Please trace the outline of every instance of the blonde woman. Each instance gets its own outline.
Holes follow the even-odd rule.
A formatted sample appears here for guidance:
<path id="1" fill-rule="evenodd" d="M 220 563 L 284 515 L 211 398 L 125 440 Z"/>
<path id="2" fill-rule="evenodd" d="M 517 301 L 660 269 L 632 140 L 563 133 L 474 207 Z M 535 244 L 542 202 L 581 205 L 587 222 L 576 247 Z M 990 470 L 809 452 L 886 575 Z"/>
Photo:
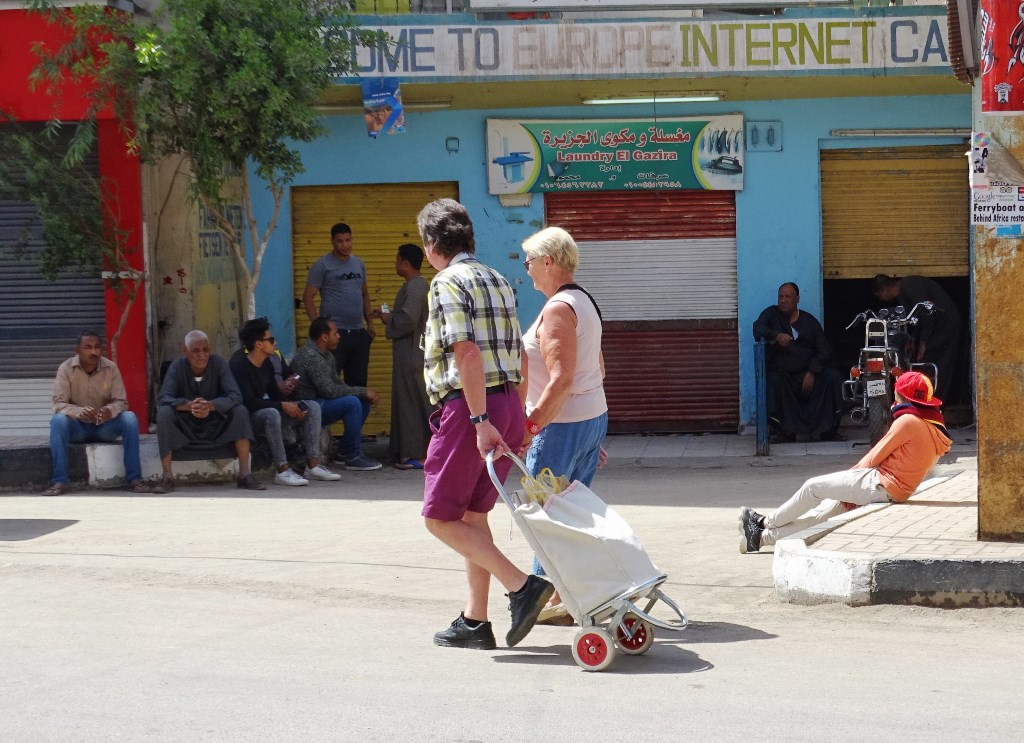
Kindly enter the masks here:
<path id="1" fill-rule="evenodd" d="M 603 458 L 602 443 L 607 431 L 607 405 L 603 386 L 604 368 L 601 349 L 602 335 L 601 313 L 592 296 L 573 280 L 579 260 L 578 248 L 570 234 L 560 227 L 550 227 L 533 235 L 522 244 L 527 271 L 536 288 L 548 299 L 536 320 L 523 335 L 528 387 L 526 402 L 527 426 L 522 450 L 528 469 L 535 475 L 545 468 L 589 486 Z M 543 611 L 540 621 L 546 623 L 570 623 L 567 612 Z M 534 573 L 544 574 L 535 559 Z"/>

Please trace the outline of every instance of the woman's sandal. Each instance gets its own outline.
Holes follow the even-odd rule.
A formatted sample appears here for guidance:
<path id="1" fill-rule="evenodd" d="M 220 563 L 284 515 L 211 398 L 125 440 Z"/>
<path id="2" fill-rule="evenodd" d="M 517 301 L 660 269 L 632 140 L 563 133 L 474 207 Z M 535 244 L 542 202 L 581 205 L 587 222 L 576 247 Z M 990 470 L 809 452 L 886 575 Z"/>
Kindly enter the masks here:
<path id="1" fill-rule="evenodd" d="M 418 460 L 412 459 L 394 463 L 394 467 L 399 470 L 423 470 L 423 464 Z"/>

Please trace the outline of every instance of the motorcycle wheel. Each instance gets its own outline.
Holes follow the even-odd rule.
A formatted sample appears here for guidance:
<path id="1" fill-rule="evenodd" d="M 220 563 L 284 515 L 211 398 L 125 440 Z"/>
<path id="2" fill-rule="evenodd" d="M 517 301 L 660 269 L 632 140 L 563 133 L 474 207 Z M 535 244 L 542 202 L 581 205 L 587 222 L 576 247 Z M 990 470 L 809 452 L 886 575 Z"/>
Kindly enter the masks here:
<path id="1" fill-rule="evenodd" d="M 868 406 L 868 426 L 871 445 L 874 446 L 885 434 L 891 422 L 891 417 L 890 406 L 885 405 L 885 398 L 883 396 L 872 400 Z"/>

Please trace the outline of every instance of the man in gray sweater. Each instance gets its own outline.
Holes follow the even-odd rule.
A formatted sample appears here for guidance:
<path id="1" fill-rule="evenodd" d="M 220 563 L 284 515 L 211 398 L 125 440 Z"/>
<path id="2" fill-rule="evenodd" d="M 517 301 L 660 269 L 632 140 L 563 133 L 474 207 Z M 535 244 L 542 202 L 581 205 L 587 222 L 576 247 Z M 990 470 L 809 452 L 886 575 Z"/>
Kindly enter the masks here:
<path id="1" fill-rule="evenodd" d="M 332 351 L 337 347 L 340 337 L 337 327 L 333 321 L 325 318 L 317 318 L 310 324 L 309 339 L 293 358 L 291 368 L 299 377 L 298 395 L 300 399 L 313 399 L 320 405 L 322 426 L 341 421 L 344 426 L 344 433 L 341 439 L 338 459 L 343 462 L 346 470 L 366 471 L 381 469 L 381 463 L 364 455 L 361 450 L 362 428 L 369 414 L 371 405 L 377 401 L 379 395 L 369 387 L 349 386 L 339 380 L 337 366 Z"/>

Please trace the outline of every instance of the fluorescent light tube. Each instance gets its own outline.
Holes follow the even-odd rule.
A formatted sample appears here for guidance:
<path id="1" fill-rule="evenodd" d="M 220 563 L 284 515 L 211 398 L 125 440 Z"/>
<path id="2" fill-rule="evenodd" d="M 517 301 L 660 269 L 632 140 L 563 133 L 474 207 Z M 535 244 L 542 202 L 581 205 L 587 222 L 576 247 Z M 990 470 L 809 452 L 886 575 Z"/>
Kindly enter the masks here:
<path id="1" fill-rule="evenodd" d="M 590 105 L 654 104 L 659 103 L 680 103 L 703 102 L 714 102 L 722 100 L 722 94 L 713 92 L 695 92 L 691 93 L 667 93 L 663 95 L 649 94 L 638 96 L 606 97 L 585 97 L 581 99 L 583 104 Z"/>

